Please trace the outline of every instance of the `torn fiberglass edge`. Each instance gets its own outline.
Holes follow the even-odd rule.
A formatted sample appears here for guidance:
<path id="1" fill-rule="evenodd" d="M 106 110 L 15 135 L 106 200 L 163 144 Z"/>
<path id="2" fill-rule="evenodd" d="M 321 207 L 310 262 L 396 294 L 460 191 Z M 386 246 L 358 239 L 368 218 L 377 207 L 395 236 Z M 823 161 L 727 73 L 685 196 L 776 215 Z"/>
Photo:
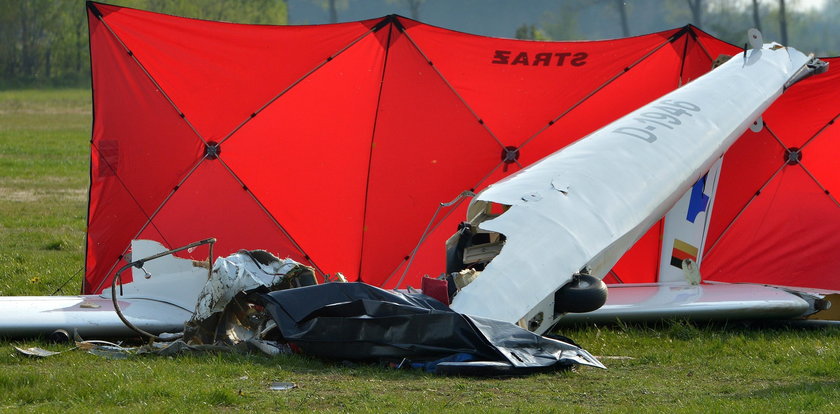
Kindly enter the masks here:
<path id="1" fill-rule="evenodd" d="M 123 323 L 137 334 L 157 340 L 166 341 L 183 337 L 188 345 L 210 344 L 236 345 L 242 342 L 260 340 L 260 334 L 267 330 L 270 318 L 256 306 L 252 299 L 256 293 L 302 286 L 317 283 L 313 269 L 289 259 L 280 259 L 265 250 L 241 250 L 226 257 L 218 257 L 211 268 L 207 262 L 199 262 L 174 256 L 175 253 L 200 244 L 213 243 L 216 239 L 208 239 L 168 251 L 158 242 L 147 240 L 132 240 L 132 255 L 142 257 L 127 264 L 117 274 L 133 266 L 133 280 L 124 284 L 120 277 L 114 277 L 112 289 L 107 292 L 112 295 L 113 309 L 120 316 Z M 151 315 L 134 313 L 135 301 L 143 299 L 169 304 L 188 312 L 175 329 L 183 332 L 176 334 L 161 333 L 163 326 L 155 325 L 140 328 L 135 326 L 139 320 L 165 312 L 159 310 Z M 76 326 L 64 326 L 64 330 L 74 331 Z"/>
<path id="2" fill-rule="evenodd" d="M 460 224 L 456 233 L 446 241 L 446 278 L 450 286 L 449 295 L 454 298 L 459 291 L 477 279 L 488 264 L 501 253 L 506 241 L 506 236 L 499 232 L 485 229 L 482 224 L 487 221 L 497 218 L 509 210 L 511 206 L 483 200 L 473 200 L 469 206 L 467 220 Z M 604 305 L 607 299 L 607 288 L 603 281 L 589 274 L 589 269 L 585 267 L 573 275 L 569 282 L 565 284 L 554 292 L 554 300 L 551 305 L 552 315 L 546 317 L 545 312 L 537 312 L 530 320 L 520 319 L 518 325 L 531 331 L 545 332 L 549 328 L 544 325 L 549 320 L 554 320 L 567 312 L 582 313 L 594 311 Z M 527 201 L 538 201 L 543 198 L 538 192 L 532 192 L 522 197 Z M 566 194 L 569 188 L 565 188 L 559 192 Z"/>
<path id="3" fill-rule="evenodd" d="M 242 250 L 232 255 L 216 259 L 210 278 L 199 293 L 193 317 L 185 324 L 184 339 L 189 344 L 221 344 L 234 345 L 251 340 L 260 340 L 274 325 L 254 300 L 256 293 L 309 285 L 317 283 L 312 268 L 298 263 L 291 259 L 280 259 L 265 250 Z"/>

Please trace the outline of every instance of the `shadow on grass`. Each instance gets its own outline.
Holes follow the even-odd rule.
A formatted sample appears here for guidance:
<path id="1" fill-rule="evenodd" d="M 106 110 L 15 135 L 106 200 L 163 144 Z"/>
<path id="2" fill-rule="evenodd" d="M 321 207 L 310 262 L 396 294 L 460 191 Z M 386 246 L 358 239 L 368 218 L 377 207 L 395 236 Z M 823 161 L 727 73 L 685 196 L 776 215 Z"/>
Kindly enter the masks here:
<path id="1" fill-rule="evenodd" d="M 825 380 L 823 381 L 801 381 L 794 383 L 789 383 L 770 386 L 766 388 L 738 395 L 739 399 L 745 402 L 761 401 L 767 405 L 768 409 L 776 412 L 789 410 L 801 412 L 813 411 L 820 412 L 825 409 L 832 407 L 840 394 L 840 380 Z M 779 378 L 779 382 L 787 380 L 784 378 Z"/>
<path id="2" fill-rule="evenodd" d="M 668 336 L 674 339 L 692 339 L 700 336 L 712 334 L 721 336 L 738 335 L 759 335 L 764 336 L 782 332 L 799 332 L 805 334 L 814 334 L 835 336 L 840 337 L 840 322 L 832 321 L 800 320 L 780 320 L 694 321 L 686 319 L 665 319 L 665 320 L 646 322 L 627 322 L 619 321 L 599 325 L 593 324 L 577 324 L 562 326 L 558 331 L 571 336 L 576 332 L 584 332 L 592 329 L 613 331 L 628 334 L 649 334 L 654 333 Z"/>
<path id="3" fill-rule="evenodd" d="M 793 384 L 788 384 L 772 386 L 764 389 L 758 390 L 743 395 L 749 398 L 770 398 L 783 396 L 787 398 L 796 395 L 800 395 L 816 393 L 832 395 L 840 394 L 840 380 L 825 380 L 823 381 L 805 381 Z"/>

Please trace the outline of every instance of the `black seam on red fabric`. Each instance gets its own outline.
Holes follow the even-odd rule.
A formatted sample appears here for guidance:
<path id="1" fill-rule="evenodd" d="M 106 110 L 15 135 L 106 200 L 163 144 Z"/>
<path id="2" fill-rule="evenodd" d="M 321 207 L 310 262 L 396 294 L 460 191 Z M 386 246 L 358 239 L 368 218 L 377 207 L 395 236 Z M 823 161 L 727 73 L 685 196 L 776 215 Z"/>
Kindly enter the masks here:
<path id="1" fill-rule="evenodd" d="M 242 186 L 243 190 L 247 192 L 258 206 L 292 244 L 312 267 L 324 277 L 325 273 L 322 270 L 305 250 L 285 228 L 263 204 L 255 194 L 246 186 L 244 182 L 221 158 L 217 159 L 233 178 Z"/>
<path id="2" fill-rule="evenodd" d="M 775 178 L 779 173 L 783 171 L 787 164 L 782 164 L 771 176 L 753 195 L 738 212 L 730 221 L 714 242 L 712 244 L 704 253 L 704 258 L 713 252 L 714 249 L 725 236 L 744 212 L 760 194 Z"/>
<path id="3" fill-rule="evenodd" d="M 833 125 L 840 117 L 840 112 L 832 118 L 824 125 L 813 135 L 801 145 L 800 149 L 804 149 L 807 146 L 827 129 Z"/>
<path id="4" fill-rule="evenodd" d="M 383 28 L 388 26 L 388 24 L 392 22 L 393 18 L 391 17 L 394 15 L 390 15 L 383 17 L 377 24 L 373 26 L 371 30 L 374 32 L 377 32 Z"/>
<path id="5" fill-rule="evenodd" d="M 702 41 L 699 40 L 699 37 L 694 30 L 695 29 L 692 25 L 692 33 L 694 36 L 696 40 L 696 42 L 699 46 L 701 50 L 707 56 L 711 63 L 713 61 L 717 58 L 716 57 L 712 57 L 708 50 L 706 48 Z"/>
<path id="6" fill-rule="evenodd" d="M 91 1 L 86 1 L 86 6 L 91 12 L 94 16 L 100 19 L 101 19 L 103 15 L 102 14 L 96 6 L 96 3 L 95 3 Z"/>
<path id="7" fill-rule="evenodd" d="M 400 20 L 400 16 L 395 14 L 393 14 L 388 17 L 391 17 L 393 23 L 395 28 L 402 33 L 404 33 L 406 29 L 406 28 L 402 23 Z"/>
<path id="8" fill-rule="evenodd" d="M 668 41 L 673 43 L 691 31 L 690 26 L 690 24 L 682 27 L 670 37 L 669 37 Z"/>
<path id="9" fill-rule="evenodd" d="M 664 47 L 677 39 L 686 32 L 682 30 L 673 35 L 631 64 L 624 68 L 608 80 L 589 93 L 557 116 L 531 136 L 524 141 L 519 147 L 521 149 L 559 120 L 571 112 L 590 98 L 626 73 L 633 68 Z"/>
<path id="10" fill-rule="evenodd" d="M 369 35 L 375 32 L 374 26 L 342 48 L 325 59 L 281 91 L 276 95 L 261 106 L 221 139 L 219 141 L 219 145 L 223 144 L 260 113 L 304 80 L 347 50 Z"/>
<path id="11" fill-rule="evenodd" d="M 100 158 L 107 164 L 114 174 L 114 176 L 136 204 L 138 208 L 146 218 L 146 222 L 140 228 L 129 240 L 121 254 L 120 257 L 124 256 L 130 247 L 130 241 L 137 238 L 144 230 L 150 226 L 154 228 L 161 237 L 164 244 L 168 246 L 173 246 L 166 238 L 165 234 L 154 224 L 153 220 L 180 187 L 198 168 L 205 158 L 199 159 L 196 163 L 169 193 L 158 205 L 154 212 L 150 214 L 146 213 L 142 206 L 115 171 L 100 153 Z M 120 259 L 118 258 L 104 275 L 106 276 L 95 289 L 97 292 L 103 286 L 108 277 L 114 270 L 118 264 Z"/>
<path id="12" fill-rule="evenodd" d="M 681 59 L 679 72 L 677 81 L 678 87 L 683 86 L 683 81 L 685 66 L 686 58 L 690 39 L 686 37 L 685 41 Z M 696 36 L 692 38 L 696 41 Z M 686 26 L 686 29 L 689 29 L 689 26 Z M 689 31 L 690 34 L 694 32 Z"/>
<path id="13" fill-rule="evenodd" d="M 104 19 L 100 17 L 99 19 L 108 31 L 119 43 L 129 55 L 159 92 L 175 111 L 177 115 L 181 118 L 205 146 L 208 144 L 204 137 L 200 134 L 192 123 L 183 115 L 184 113 L 169 96 L 164 89 L 155 79 L 140 61 L 137 57 L 128 47 Z"/>
<path id="14" fill-rule="evenodd" d="M 625 284 L 625 282 L 620 278 L 618 274 L 614 269 L 610 269 L 609 273 L 617 280 L 619 284 Z"/>
<path id="15" fill-rule="evenodd" d="M 833 126 L 840 116 L 840 112 L 832 118 L 815 133 L 800 147 L 800 151 L 804 150 L 811 143 L 826 130 L 830 127 Z M 803 169 L 812 179 L 834 203 L 840 207 L 840 201 L 824 186 L 822 184 L 801 162 L 800 165 Z"/>
<path id="16" fill-rule="evenodd" d="M 763 128 L 767 130 L 767 131 L 775 140 L 780 146 L 783 150 L 787 150 L 788 148 L 786 144 L 780 139 L 770 126 L 769 124 L 765 123 L 764 122 Z"/>
<path id="17" fill-rule="evenodd" d="M 93 54 L 91 42 L 88 42 L 90 75 L 91 111 L 90 147 L 94 147 L 94 135 L 96 121 L 95 102 L 95 92 L 93 80 L 93 62 L 92 58 Z M 93 174 L 93 153 L 92 150 L 88 160 L 88 169 L 89 181 L 87 198 L 88 198 L 86 218 L 86 229 L 90 229 L 91 217 L 91 210 Z M 90 236 L 86 230 L 85 235 L 84 258 L 84 273 L 81 287 L 80 294 L 84 294 L 89 293 L 88 289 L 88 267 Z M 88 29 L 88 33 L 91 33 L 91 29 L 90 16 L 87 20 Z M 92 3 L 88 1 L 87 4 L 90 10 Z M 94 17 L 98 17 L 92 10 L 91 11 Z"/>
<path id="18" fill-rule="evenodd" d="M 417 51 L 430 65 L 430 66 L 454 95 L 459 99 L 464 106 L 477 121 L 482 121 L 483 118 L 479 116 L 467 102 L 458 92 L 440 71 L 437 66 L 431 64 L 431 60 L 424 52 L 408 33 L 405 31 L 402 32 Z M 506 147 L 490 128 L 487 126 L 485 122 L 480 122 L 480 124 L 500 147 L 500 149 L 504 149 Z"/>
<path id="19" fill-rule="evenodd" d="M 136 56 L 108 24 L 101 15 L 96 17 L 103 26 L 123 48 L 152 84 L 156 87 L 159 92 L 175 111 L 177 115 L 181 118 L 206 147 L 207 142 L 198 132 L 194 126 L 182 115 L 183 113 Z M 114 169 L 100 153 L 101 160 L 107 164 L 114 174 L 114 176 L 147 219 L 147 223 L 142 226 L 140 230 L 135 236 L 140 234 L 151 224 L 164 240 L 164 243 L 169 244 L 162 232 L 151 222 L 155 216 L 170 198 L 175 190 L 172 191 L 151 215 L 147 214 L 135 196 L 122 179 L 119 177 Z M 118 258 L 105 275 L 105 277 L 95 289 L 96 292 L 102 287 L 104 283 L 119 262 Z M 188 178 L 201 162 L 202 158 L 184 178 L 180 181 L 179 186 Z M 123 251 L 123 256 L 131 244 L 130 243 Z M 97 148 L 92 138 L 92 147 Z M 93 66 L 91 63 L 92 72 L 92 81 L 93 79 Z M 87 262 L 87 251 L 85 261 Z M 91 54 L 91 62 L 92 64 L 92 52 Z M 91 179 L 91 187 L 93 182 Z"/>
<path id="20" fill-rule="evenodd" d="M 373 152 L 378 122 L 378 117 L 381 105 L 386 73 L 390 56 L 390 48 L 394 27 L 389 25 L 388 37 L 386 41 L 385 55 L 383 61 L 382 72 L 377 97 L 377 101 L 374 113 L 373 126 L 371 133 L 368 158 L 366 182 L 363 206 L 362 219 L 361 238 L 359 259 L 359 263 L 356 276 L 358 281 L 363 282 L 363 276 L 362 272 L 364 260 L 364 250 L 366 235 L 368 197 L 370 190 Z"/>
<path id="21" fill-rule="evenodd" d="M 802 163 L 796 164 L 801 167 L 805 172 L 814 182 L 822 191 L 822 193 L 828 197 L 840 208 L 840 203 L 820 181 L 811 173 L 809 169 L 805 167 Z"/>
<path id="22" fill-rule="evenodd" d="M 405 256 L 389 274 L 385 279 L 378 287 L 383 288 L 387 285 L 403 264 L 406 264 L 410 258 L 411 257 Z"/>

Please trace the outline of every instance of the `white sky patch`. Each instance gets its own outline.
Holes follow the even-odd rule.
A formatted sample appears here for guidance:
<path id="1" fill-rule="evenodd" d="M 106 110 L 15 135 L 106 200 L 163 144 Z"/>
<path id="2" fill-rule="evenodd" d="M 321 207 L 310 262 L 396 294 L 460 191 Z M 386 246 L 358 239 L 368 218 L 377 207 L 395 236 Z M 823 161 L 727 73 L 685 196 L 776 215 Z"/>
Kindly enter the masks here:
<path id="1" fill-rule="evenodd" d="M 786 0 L 785 5 L 787 11 L 808 12 L 824 9 L 826 4 L 829 0 Z M 779 0 L 759 0 L 759 6 L 763 9 L 775 9 L 779 7 Z M 751 8 L 753 5 L 752 0 L 737 0 L 735 1 L 725 0 L 722 3 L 736 4 L 738 8 Z M 710 5 L 712 9 L 719 7 L 724 4 L 717 4 L 713 1 Z"/>
<path id="2" fill-rule="evenodd" d="M 797 1 L 794 1 L 791 6 L 794 10 L 805 11 L 820 10 L 824 8 L 827 0 L 801 0 Z"/>

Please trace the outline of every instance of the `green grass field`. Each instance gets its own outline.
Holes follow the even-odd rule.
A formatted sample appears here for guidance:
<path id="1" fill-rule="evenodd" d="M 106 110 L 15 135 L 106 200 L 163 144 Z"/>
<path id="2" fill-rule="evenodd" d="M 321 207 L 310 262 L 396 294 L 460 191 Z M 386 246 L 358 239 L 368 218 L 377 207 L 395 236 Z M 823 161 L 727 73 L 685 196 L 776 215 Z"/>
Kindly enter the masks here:
<path id="1" fill-rule="evenodd" d="M 569 327 L 561 331 L 601 358 L 609 370 L 582 368 L 575 371 L 504 379 L 442 378 L 418 372 L 390 370 L 375 366 L 348 366 L 295 356 L 269 357 L 226 354 L 187 356 L 179 358 L 140 356 L 114 361 L 75 350 L 45 359 L 31 359 L 17 354 L 11 346 L 41 346 L 55 351 L 69 348 L 36 341 L 0 341 L 0 410 L 12 412 L 114 412 L 272 411 L 483 412 L 807 412 L 830 413 L 840 408 L 840 328 L 807 329 L 775 325 L 716 324 L 703 326 L 676 320 L 651 326 Z M 5 295 L 50 295 L 69 280 L 59 294 L 76 294 L 81 286 L 86 216 L 90 122 L 89 92 L 84 90 L 0 91 L 0 294 Z M 298 388 L 286 391 L 270 391 L 270 382 L 294 382 Z"/>

